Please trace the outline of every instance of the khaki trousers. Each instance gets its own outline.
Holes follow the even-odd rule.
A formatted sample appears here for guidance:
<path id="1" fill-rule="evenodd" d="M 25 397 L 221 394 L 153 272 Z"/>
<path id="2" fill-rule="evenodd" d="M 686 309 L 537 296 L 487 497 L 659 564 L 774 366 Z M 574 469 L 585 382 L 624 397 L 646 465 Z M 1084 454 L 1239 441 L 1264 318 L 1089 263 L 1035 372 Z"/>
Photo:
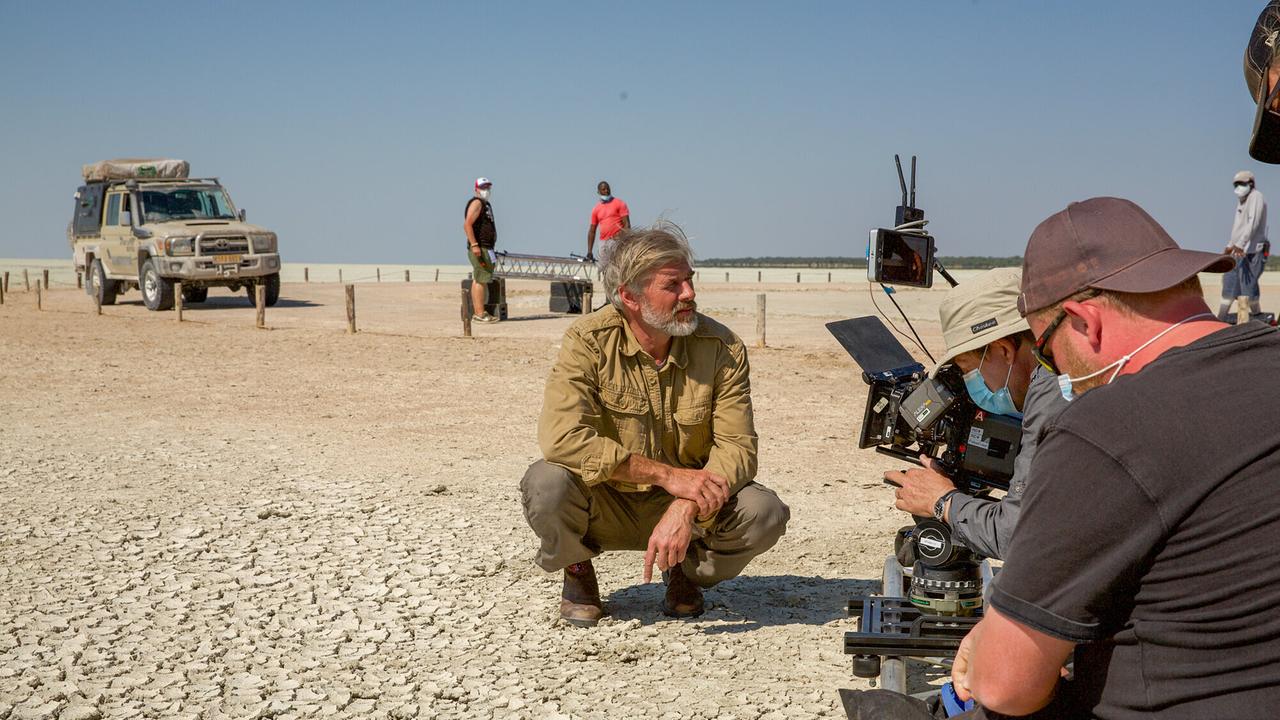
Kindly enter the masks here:
<path id="1" fill-rule="evenodd" d="M 521 483 L 522 499 L 526 520 L 542 542 L 533 562 L 551 573 L 596 556 L 607 550 L 646 550 L 651 533 L 674 497 L 657 488 L 644 492 L 622 492 L 605 483 L 588 488 L 577 475 L 561 467 L 539 460 L 529 467 Z M 753 482 L 744 487 L 723 506 L 709 529 L 695 528 L 690 550 L 681 567 L 686 576 L 704 588 L 739 575 L 751 559 L 771 548 L 784 533 L 790 510 L 770 489 Z"/>

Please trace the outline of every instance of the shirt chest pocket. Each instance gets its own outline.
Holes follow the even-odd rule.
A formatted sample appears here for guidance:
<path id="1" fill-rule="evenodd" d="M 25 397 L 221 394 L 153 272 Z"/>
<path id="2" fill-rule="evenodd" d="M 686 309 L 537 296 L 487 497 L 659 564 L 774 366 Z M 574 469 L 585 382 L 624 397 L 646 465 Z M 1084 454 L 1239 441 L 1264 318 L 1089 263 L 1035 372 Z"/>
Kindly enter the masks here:
<path id="1" fill-rule="evenodd" d="M 603 407 L 604 433 L 607 437 L 613 430 L 613 437 L 629 451 L 646 453 L 648 443 L 648 402 L 643 395 L 626 389 L 608 386 L 601 386 L 599 393 L 600 400 Z"/>
<path id="2" fill-rule="evenodd" d="M 677 435 L 677 453 L 681 464 L 688 467 L 701 467 L 707 460 L 712 442 L 712 414 L 710 401 L 680 406 L 673 414 L 673 418 Z"/>

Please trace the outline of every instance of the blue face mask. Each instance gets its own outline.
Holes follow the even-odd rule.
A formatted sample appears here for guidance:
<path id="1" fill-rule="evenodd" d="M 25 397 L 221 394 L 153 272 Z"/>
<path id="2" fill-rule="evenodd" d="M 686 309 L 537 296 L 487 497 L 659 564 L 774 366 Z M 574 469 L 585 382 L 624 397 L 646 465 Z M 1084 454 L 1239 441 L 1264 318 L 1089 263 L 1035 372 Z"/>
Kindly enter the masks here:
<path id="1" fill-rule="evenodd" d="M 981 364 L 985 359 L 985 349 L 979 367 L 964 375 L 966 390 L 975 404 L 981 409 L 994 414 L 1011 416 L 1020 419 L 1024 416 L 1018 410 L 1012 399 L 1008 385 L 1008 381 L 1012 371 L 1011 364 L 1003 387 L 997 391 L 990 390 L 980 373 Z"/>
<path id="2" fill-rule="evenodd" d="M 608 194 L 600 194 L 599 197 L 600 202 L 605 203 L 609 202 L 612 198 L 612 196 Z"/>

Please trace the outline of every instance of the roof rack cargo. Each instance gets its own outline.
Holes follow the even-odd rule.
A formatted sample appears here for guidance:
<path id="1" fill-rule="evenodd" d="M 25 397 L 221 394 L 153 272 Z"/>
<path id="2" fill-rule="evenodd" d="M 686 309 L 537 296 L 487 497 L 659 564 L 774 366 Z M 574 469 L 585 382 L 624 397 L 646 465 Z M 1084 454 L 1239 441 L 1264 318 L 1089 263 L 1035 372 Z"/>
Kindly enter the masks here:
<path id="1" fill-rule="evenodd" d="M 123 159 L 107 160 L 84 165 L 82 169 L 83 178 L 87 182 L 121 179 L 163 178 L 186 179 L 189 175 L 189 163 L 183 160 L 159 158 L 125 158 Z"/>

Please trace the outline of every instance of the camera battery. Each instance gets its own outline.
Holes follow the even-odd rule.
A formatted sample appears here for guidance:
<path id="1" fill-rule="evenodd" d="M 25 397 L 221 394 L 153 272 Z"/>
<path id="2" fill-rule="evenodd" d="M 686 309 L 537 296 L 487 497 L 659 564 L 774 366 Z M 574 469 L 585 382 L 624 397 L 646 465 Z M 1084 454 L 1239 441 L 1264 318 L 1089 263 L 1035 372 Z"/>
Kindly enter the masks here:
<path id="1" fill-rule="evenodd" d="M 956 392 L 936 378 L 928 378 L 903 399 L 900 405 L 900 414 L 916 433 L 927 430 L 944 415 L 947 411 L 959 398 Z"/>

